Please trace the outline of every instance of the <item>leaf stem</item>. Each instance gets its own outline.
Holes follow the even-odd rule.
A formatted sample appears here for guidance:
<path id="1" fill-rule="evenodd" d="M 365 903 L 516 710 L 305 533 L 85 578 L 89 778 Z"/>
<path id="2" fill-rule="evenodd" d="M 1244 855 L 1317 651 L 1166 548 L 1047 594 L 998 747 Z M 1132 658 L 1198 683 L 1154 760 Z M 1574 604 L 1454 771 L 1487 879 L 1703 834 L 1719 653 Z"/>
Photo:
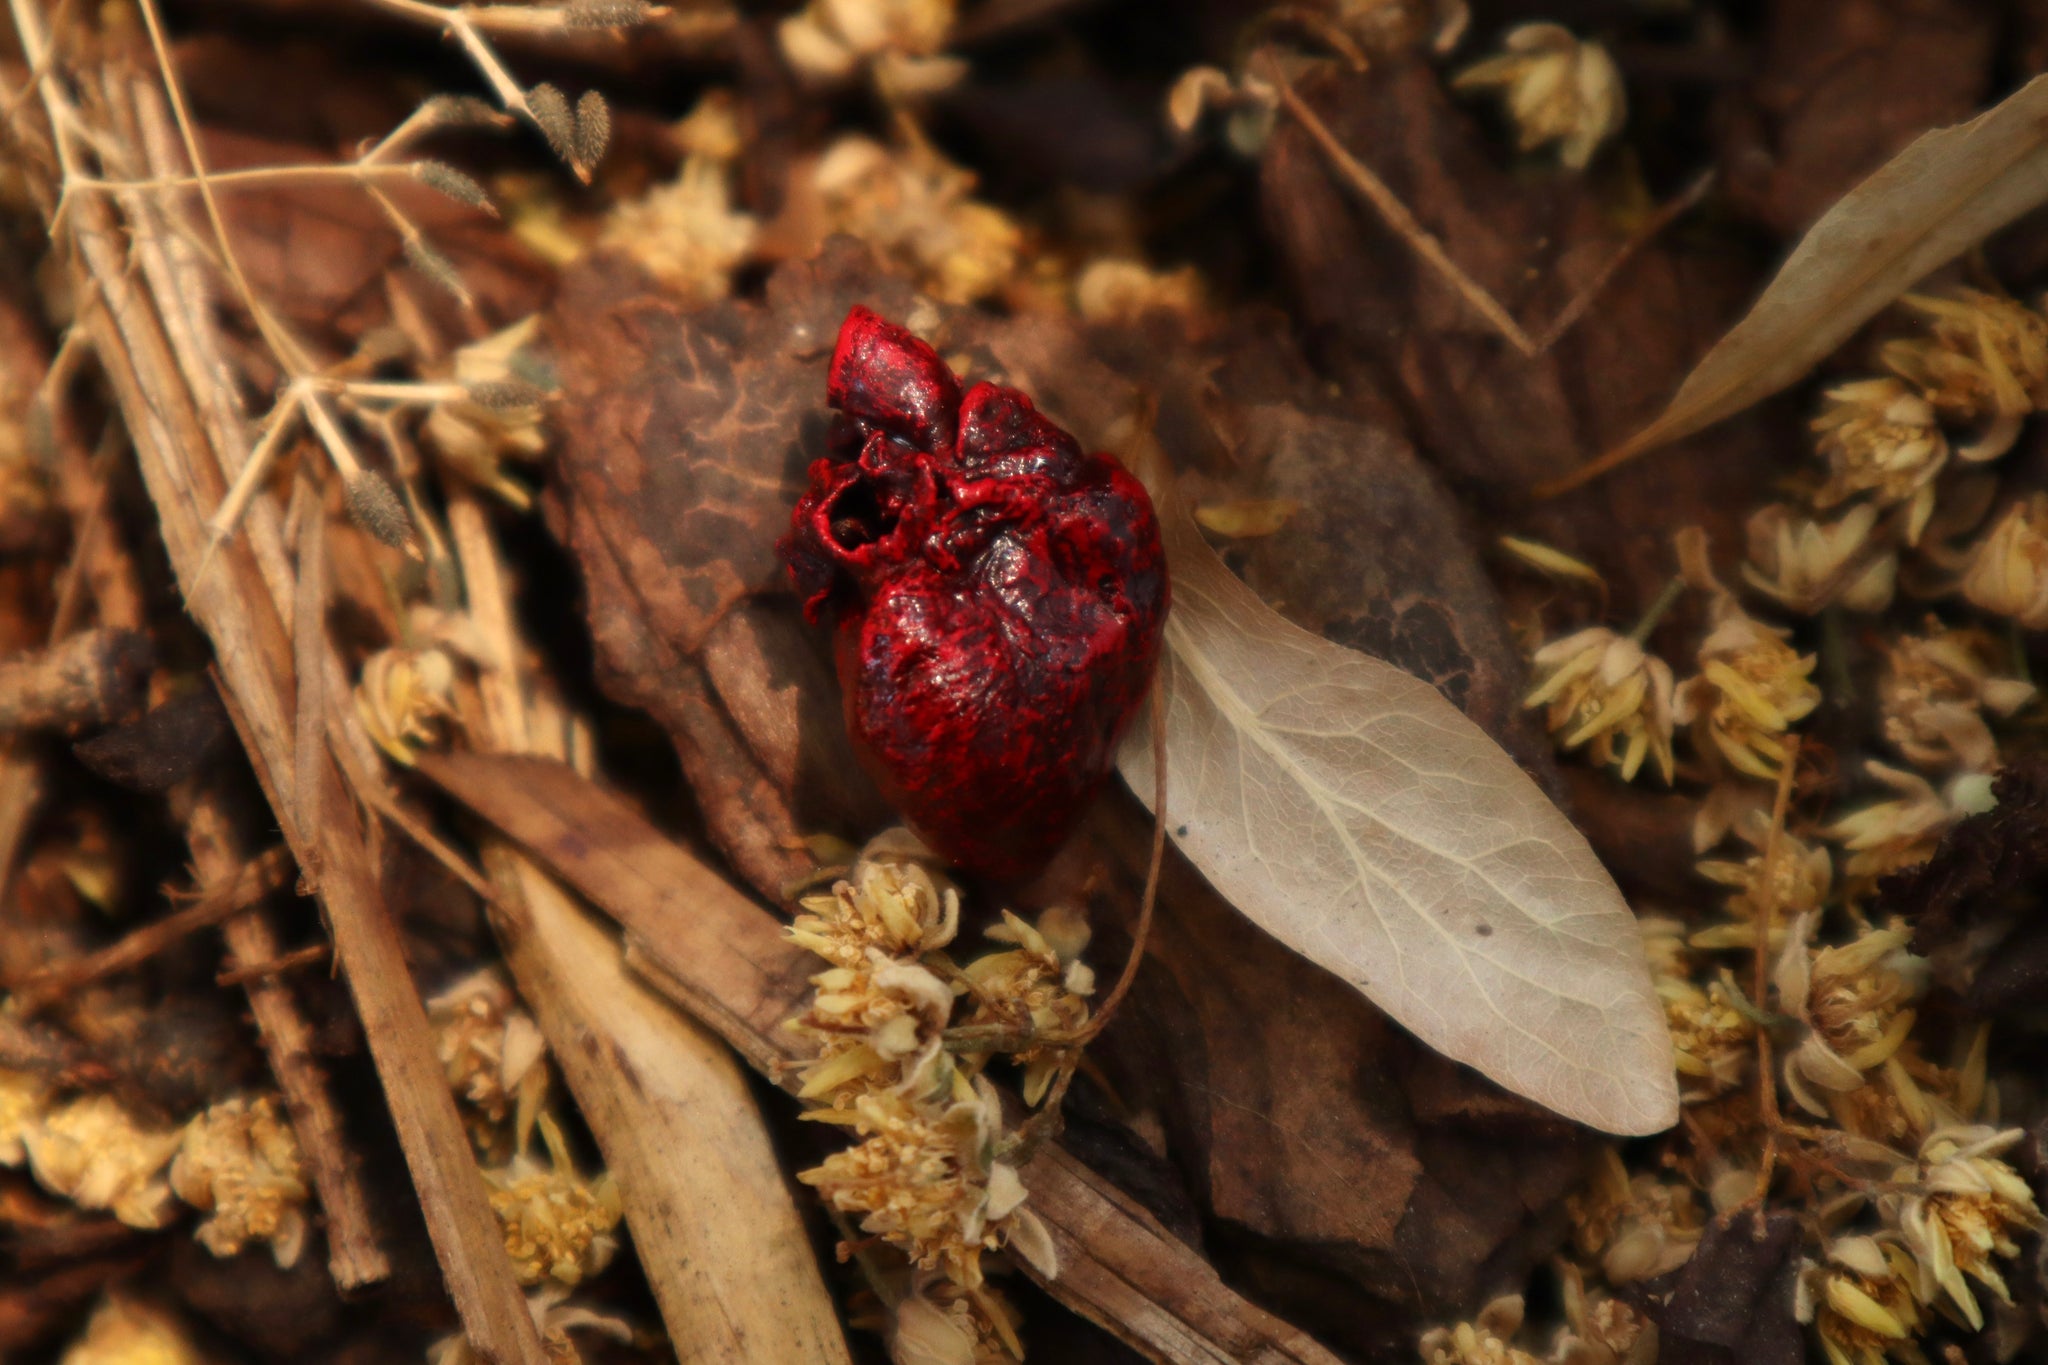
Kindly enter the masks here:
<path id="1" fill-rule="evenodd" d="M 1681 574 L 1671 579 L 1632 629 L 1627 637 L 1632 643 L 1640 645 L 1644 644 L 1668 610 L 1677 600 L 1686 585 Z"/>

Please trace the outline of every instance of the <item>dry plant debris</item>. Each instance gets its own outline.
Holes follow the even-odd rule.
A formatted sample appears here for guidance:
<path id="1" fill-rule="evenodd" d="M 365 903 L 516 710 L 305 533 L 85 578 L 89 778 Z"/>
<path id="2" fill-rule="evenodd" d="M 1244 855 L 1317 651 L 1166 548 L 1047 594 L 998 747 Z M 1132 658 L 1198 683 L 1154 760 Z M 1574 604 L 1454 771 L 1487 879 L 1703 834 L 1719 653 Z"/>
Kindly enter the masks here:
<path id="1" fill-rule="evenodd" d="M 1036 928 L 1008 911 L 990 935 L 1018 945 L 956 966 L 943 951 L 953 942 L 960 916 L 960 890 L 931 870 L 932 857 L 906 830 L 879 835 L 828 892 L 804 898 L 789 937 L 833 966 L 811 978 L 817 994 L 790 1028 L 820 1048 L 797 1087 L 808 1118 L 845 1128 L 857 1142 L 797 1177 L 903 1257 L 901 1268 L 867 1268 L 877 1293 L 896 1308 L 898 1336 L 906 1303 L 925 1314 L 935 1284 L 947 1285 L 973 1339 L 994 1338 L 1007 1358 L 1022 1358 L 1011 1311 L 983 1275 L 983 1252 L 1007 1249 L 1049 1280 L 1059 1273 L 1051 1237 L 1030 1208 L 1018 1168 L 1028 1133 L 1007 1128 L 1000 1096 L 980 1074 L 992 1057 L 1006 1052 L 1023 1065 L 1024 1103 L 1034 1106 L 1063 1097 L 1085 1039 L 1095 976 L 1079 958 L 1087 928 L 1071 912 L 1049 909 Z M 896 1285 L 913 1271 L 928 1273 L 907 1298 Z M 950 1026 L 957 996 L 972 1002 L 957 1028 Z"/>
<path id="2" fill-rule="evenodd" d="M 1166 13 L 1055 0 L 809 0 L 762 13 L 709 0 L 462 5 L 386 0 L 173 8 L 10 0 L 0 55 L 0 1282 L 0 1353 L 77 1362 L 295 1359 L 561 1362 L 723 1358 L 770 1338 L 792 1359 L 942 1362 L 1416 1358 L 1439 1365 L 2026 1359 L 2042 1350 L 2042 828 L 2041 630 L 2048 626 L 2048 280 L 2040 268 L 2045 26 L 2032 7 L 1734 4 L 1535 7 L 1478 0 L 1191 1 Z M 801 628 L 771 545 L 825 432 L 821 380 L 832 331 L 855 302 L 905 320 L 961 374 L 1030 391 L 1070 429 L 1178 486 L 1177 630 L 1162 719 L 1169 860 L 1148 909 L 1142 803 L 1108 800 L 1036 883 L 959 880 L 902 830 L 844 750 L 826 642 Z M 1159 776 L 1144 744 L 1124 757 L 1143 802 Z M 750 1092 L 730 1050 L 794 1095 Z M 1559 1113 L 1643 1140 L 1591 1140 Z"/>

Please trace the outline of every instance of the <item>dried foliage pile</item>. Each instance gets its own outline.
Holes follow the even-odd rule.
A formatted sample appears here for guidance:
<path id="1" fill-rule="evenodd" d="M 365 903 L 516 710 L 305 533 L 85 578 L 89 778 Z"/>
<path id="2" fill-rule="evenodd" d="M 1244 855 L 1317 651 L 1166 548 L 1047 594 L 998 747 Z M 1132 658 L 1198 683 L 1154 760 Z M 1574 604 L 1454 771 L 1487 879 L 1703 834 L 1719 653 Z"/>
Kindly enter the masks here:
<path id="1" fill-rule="evenodd" d="M 2043 1206 L 2048 761 L 2034 676 L 2048 619 L 2048 85 L 2048 9 L 2032 0 L 1312 0 L 817 0 L 783 3 L 9 0 L 0 83 L 0 1356 L 68 1361 L 1240 1361 L 1615 1365 L 2024 1359 L 2048 1349 Z M 1213 613 L 1168 623 L 1170 706 L 1049 868 L 1010 886 L 951 876 L 865 778 L 843 728 L 827 639 L 805 624 L 774 547 L 825 434 L 824 360 L 854 303 L 903 322 L 967 379 L 1006 383 L 1155 481 L 1180 587 Z M 1588 882 L 1545 792 L 1582 832 L 1635 913 L 1574 917 L 1526 861 L 1460 885 L 1503 809 L 1559 885 Z M 1344 868 L 1391 885 L 1411 917 L 1330 923 Z M 1392 689 L 1335 645 L 1390 661 L 1434 688 Z M 1461 775 L 1490 794 L 1465 814 L 1427 805 Z M 1395 854 L 1328 850 L 1383 824 Z M 1469 988 L 1501 1017 L 1456 1018 Z"/>

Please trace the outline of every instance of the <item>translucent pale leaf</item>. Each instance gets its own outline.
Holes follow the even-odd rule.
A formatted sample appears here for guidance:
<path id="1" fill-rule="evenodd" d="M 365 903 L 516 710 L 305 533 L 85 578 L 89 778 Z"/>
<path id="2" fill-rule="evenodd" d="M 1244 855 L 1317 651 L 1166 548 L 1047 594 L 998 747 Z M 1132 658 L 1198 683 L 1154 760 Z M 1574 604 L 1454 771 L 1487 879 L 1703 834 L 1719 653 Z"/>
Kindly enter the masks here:
<path id="1" fill-rule="evenodd" d="M 1631 911 L 1583 837 L 1502 749 L 1431 687 L 1392 665 L 1328 642 L 1285 621 L 1228 570 L 1169 498 L 1161 505 L 1174 581 L 1161 676 L 1167 714 L 1168 825 L 1179 846 L 1222 894 L 1268 933 L 1353 985 L 1430 1046 L 1567 1117 L 1617 1134 L 1645 1134 L 1671 1126 L 1678 1112 L 1672 1048 Z M 1124 779 L 1148 803 L 1154 790 L 1148 722 L 1139 720 L 1119 757 Z"/>
<path id="2" fill-rule="evenodd" d="M 1650 448 L 1681 438 L 1732 415 L 1799 380 L 1872 317 L 1932 272 L 2048 199 L 2048 77 L 2043 75 L 1966 124 L 1926 132 L 1836 202 L 1808 231 L 1747 314 L 1699 361 L 1663 414 L 1622 444 L 1558 483 L 1568 487 Z"/>

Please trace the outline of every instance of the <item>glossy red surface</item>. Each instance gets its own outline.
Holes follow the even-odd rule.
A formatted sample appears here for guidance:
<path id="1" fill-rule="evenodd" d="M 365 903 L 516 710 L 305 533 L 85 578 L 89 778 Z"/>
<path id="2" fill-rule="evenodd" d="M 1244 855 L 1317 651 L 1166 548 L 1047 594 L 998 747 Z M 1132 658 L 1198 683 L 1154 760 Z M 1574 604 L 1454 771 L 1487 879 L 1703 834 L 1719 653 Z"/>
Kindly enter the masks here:
<path id="1" fill-rule="evenodd" d="M 1157 520 L 1143 486 L 1109 456 L 1090 455 L 1016 390 L 983 383 L 966 390 L 929 345 L 864 308 L 855 307 L 842 326 L 828 377 L 828 400 L 838 411 L 827 456 L 815 461 L 780 549 L 812 622 L 836 619 L 836 654 L 847 723 L 867 768 L 913 827 L 959 866 L 999 878 L 1028 875 L 1057 849 L 1104 780 L 1156 663 L 1170 593 Z"/>

